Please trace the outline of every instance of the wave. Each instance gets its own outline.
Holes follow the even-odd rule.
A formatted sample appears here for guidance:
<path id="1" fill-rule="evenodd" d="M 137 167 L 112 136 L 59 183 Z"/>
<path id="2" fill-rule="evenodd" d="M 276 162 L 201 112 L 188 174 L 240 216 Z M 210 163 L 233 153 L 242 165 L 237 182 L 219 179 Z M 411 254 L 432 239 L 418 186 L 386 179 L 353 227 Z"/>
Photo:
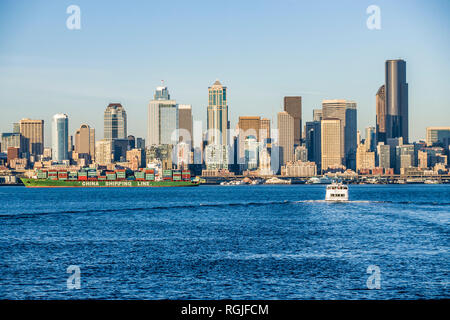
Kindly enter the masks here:
<path id="1" fill-rule="evenodd" d="M 382 203 L 407 205 L 405 204 L 419 205 L 450 206 L 450 202 L 446 202 L 442 203 L 438 202 L 416 201 L 382 201 L 360 200 L 351 200 L 344 202 L 329 202 L 325 200 L 299 200 L 295 201 L 287 200 L 281 201 L 248 202 L 222 203 L 208 203 L 190 204 L 144 207 L 126 208 L 104 209 L 100 208 L 96 209 L 65 210 L 57 211 L 33 212 L 14 214 L 0 214 L 0 218 L 32 218 L 36 216 L 59 214 L 83 214 L 96 213 L 119 212 L 149 211 L 147 210 L 160 211 L 178 209 L 186 209 L 211 208 L 244 207 L 264 206 L 279 205 L 284 205 L 304 203 L 326 203 L 332 205 L 361 204 Z"/>

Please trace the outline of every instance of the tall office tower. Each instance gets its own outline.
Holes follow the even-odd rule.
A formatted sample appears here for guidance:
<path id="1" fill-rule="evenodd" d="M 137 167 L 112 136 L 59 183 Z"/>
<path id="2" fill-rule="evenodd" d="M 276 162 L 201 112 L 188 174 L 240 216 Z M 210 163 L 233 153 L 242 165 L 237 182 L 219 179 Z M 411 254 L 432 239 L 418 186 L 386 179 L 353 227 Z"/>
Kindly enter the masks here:
<path id="1" fill-rule="evenodd" d="M 308 161 L 315 162 L 319 171 L 321 170 L 321 121 L 313 121 L 311 122 L 306 122 L 306 145 L 308 157 Z"/>
<path id="2" fill-rule="evenodd" d="M 75 147 L 74 151 L 80 155 L 89 155 L 92 160 L 95 156 L 95 129 L 86 124 L 82 124 L 75 134 Z"/>
<path id="3" fill-rule="evenodd" d="M 329 168 L 338 167 L 343 164 L 342 149 L 341 144 L 342 146 L 343 134 L 341 128 L 341 119 L 326 119 L 321 121 L 321 166 L 322 170 L 326 170 Z"/>
<path id="4" fill-rule="evenodd" d="M 44 147 L 44 120 L 40 120 L 22 119 L 19 123 L 19 130 L 23 137 L 27 140 L 28 144 L 26 152 L 28 152 L 32 155 L 42 155 Z"/>
<path id="5" fill-rule="evenodd" d="M 278 123 L 278 144 L 281 148 L 280 157 L 281 157 L 280 161 L 280 165 L 285 165 L 289 161 L 294 161 L 294 130 L 295 124 L 294 119 L 288 112 L 284 111 L 278 113 L 277 117 Z"/>
<path id="6" fill-rule="evenodd" d="M 385 64 L 385 93 L 386 115 L 386 138 L 393 138 L 402 137 L 405 144 L 408 143 L 408 85 L 406 81 L 406 62 L 403 60 L 387 60 Z"/>
<path id="7" fill-rule="evenodd" d="M 13 133 L 20 133 L 20 123 L 13 123 Z"/>
<path id="8" fill-rule="evenodd" d="M 367 150 L 370 151 L 375 151 L 376 147 L 376 131 L 375 127 L 367 127 L 365 130 L 365 145 Z"/>
<path id="9" fill-rule="evenodd" d="M 415 156 L 415 149 L 414 145 L 409 145 L 405 144 L 403 145 L 397 146 L 395 150 L 396 152 L 396 161 L 395 172 L 398 174 L 403 174 L 402 169 L 413 167 L 415 166 L 416 159 Z"/>
<path id="10" fill-rule="evenodd" d="M 209 94 L 207 113 L 208 144 L 228 145 L 228 131 L 229 123 L 228 116 L 227 93 L 227 88 L 223 86 L 217 79 L 212 86 L 208 88 Z"/>
<path id="11" fill-rule="evenodd" d="M 271 131 L 270 119 L 264 118 L 263 117 L 260 121 L 260 130 L 259 141 L 265 144 L 270 143 L 271 136 L 270 129 Z"/>
<path id="12" fill-rule="evenodd" d="M 427 127 L 426 130 L 426 140 L 427 146 L 432 146 L 433 144 L 440 143 L 438 144 L 444 145 L 447 139 L 447 144 L 450 139 L 450 127 Z"/>
<path id="13" fill-rule="evenodd" d="M 147 140 L 149 146 L 154 145 L 174 145 L 178 143 L 178 134 L 177 130 L 179 127 L 179 117 L 178 106 L 175 100 L 170 100 L 170 96 L 167 87 L 161 86 L 156 88 L 153 100 L 149 102 L 148 111 L 148 128 L 147 132 L 148 136 Z"/>
<path id="14" fill-rule="evenodd" d="M 362 170 L 367 169 L 371 169 L 375 168 L 375 152 L 370 151 L 365 145 L 359 145 L 357 149 L 356 162 L 357 163 L 356 168 L 357 172 L 359 172 Z"/>
<path id="15" fill-rule="evenodd" d="M 386 112 L 385 89 L 385 85 L 382 85 L 379 89 L 376 95 L 376 137 L 377 143 L 382 142 L 386 143 Z"/>
<path id="16" fill-rule="evenodd" d="M 192 109 L 191 105 L 180 104 L 178 105 L 179 121 L 179 130 L 180 128 L 179 136 L 180 142 L 184 142 L 188 144 L 191 148 L 193 144 L 193 124 Z"/>
<path id="17" fill-rule="evenodd" d="M 257 116 L 240 116 L 237 127 L 239 132 L 238 137 L 238 163 L 243 164 L 246 156 L 245 153 L 245 145 L 247 140 L 251 138 L 252 139 L 249 143 L 253 143 L 253 138 L 256 142 L 260 142 L 259 136 L 260 134 L 261 118 Z"/>
<path id="18" fill-rule="evenodd" d="M 322 109 L 313 109 L 313 121 L 321 121 L 323 117 Z"/>
<path id="19" fill-rule="evenodd" d="M 68 116 L 65 114 L 55 114 L 52 119 L 52 160 L 59 162 L 69 159 L 68 150 L 69 143 L 68 126 Z"/>
<path id="20" fill-rule="evenodd" d="M 112 163 L 114 155 L 114 144 L 113 140 L 110 140 L 104 139 L 96 142 L 95 151 L 95 160 L 96 164 L 101 165 L 107 165 Z"/>
<path id="21" fill-rule="evenodd" d="M 288 96 L 284 98 L 284 111 L 288 113 L 294 120 L 294 145 L 298 146 L 301 144 L 302 130 L 302 124 L 301 126 L 302 118 L 302 100 L 301 96 Z"/>
<path id="22" fill-rule="evenodd" d="M 104 113 L 104 139 L 110 140 L 115 139 L 126 139 L 127 135 L 127 120 L 126 111 L 120 103 L 113 103 L 108 105 Z"/>
<path id="23" fill-rule="evenodd" d="M 8 148 L 18 148 L 19 150 L 19 156 L 23 153 L 27 146 L 26 145 L 26 139 L 19 133 L 2 133 L 1 136 L 1 152 L 3 153 L 7 153 Z"/>
<path id="24" fill-rule="evenodd" d="M 383 142 L 379 142 L 377 146 L 377 154 L 376 163 L 377 167 L 381 167 L 382 168 L 387 169 L 391 168 L 391 161 L 390 163 L 391 158 L 390 153 L 390 149 L 391 149 L 389 145 L 385 145 Z"/>
<path id="25" fill-rule="evenodd" d="M 356 102 L 345 100 L 323 100 L 322 105 L 323 119 L 339 119 L 341 127 L 341 157 L 343 160 L 343 164 L 348 168 L 355 170 L 356 166 L 357 130 L 357 115 Z"/>

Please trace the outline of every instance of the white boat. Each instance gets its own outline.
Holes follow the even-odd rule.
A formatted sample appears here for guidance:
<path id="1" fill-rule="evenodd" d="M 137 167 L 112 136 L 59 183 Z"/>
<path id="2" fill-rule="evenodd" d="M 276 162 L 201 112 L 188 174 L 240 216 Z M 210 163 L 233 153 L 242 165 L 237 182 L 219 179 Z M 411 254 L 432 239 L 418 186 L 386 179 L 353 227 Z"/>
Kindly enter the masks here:
<path id="1" fill-rule="evenodd" d="M 439 182 L 438 180 L 428 179 L 427 179 L 423 182 L 426 184 L 438 184 Z"/>
<path id="2" fill-rule="evenodd" d="M 325 200 L 328 201 L 333 201 L 337 202 L 348 201 L 348 186 L 341 183 L 332 183 L 326 187 L 326 196 Z"/>

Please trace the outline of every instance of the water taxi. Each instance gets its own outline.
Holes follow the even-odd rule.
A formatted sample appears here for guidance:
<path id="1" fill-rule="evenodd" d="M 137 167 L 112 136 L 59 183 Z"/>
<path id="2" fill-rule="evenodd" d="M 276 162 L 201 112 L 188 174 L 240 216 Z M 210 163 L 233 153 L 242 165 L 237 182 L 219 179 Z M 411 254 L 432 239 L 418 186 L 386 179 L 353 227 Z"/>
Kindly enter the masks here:
<path id="1" fill-rule="evenodd" d="M 348 186 L 341 183 L 331 183 L 333 184 L 327 186 L 326 191 L 326 196 L 325 200 L 328 201 L 338 202 L 344 201 L 348 201 Z"/>

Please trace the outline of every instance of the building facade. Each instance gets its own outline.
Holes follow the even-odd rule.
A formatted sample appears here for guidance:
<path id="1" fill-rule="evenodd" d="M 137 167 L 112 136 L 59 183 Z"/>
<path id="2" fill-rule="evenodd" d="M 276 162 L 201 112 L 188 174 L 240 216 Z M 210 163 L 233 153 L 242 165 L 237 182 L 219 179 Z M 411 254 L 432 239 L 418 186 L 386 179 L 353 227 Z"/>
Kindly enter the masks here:
<path id="1" fill-rule="evenodd" d="M 289 161 L 294 161 L 294 123 L 295 125 L 294 119 L 288 112 L 284 111 L 278 113 L 277 117 L 278 123 L 278 144 L 280 148 L 280 165 L 284 165 Z"/>
<path id="2" fill-rule="evenodd" d="M 302 132 L 302 96 L 285 96 L 284 99 L 284 111 L 288 113 L 294 120 L 294 145 L 298 146 L 301 144 Z"/>
<path id="3" fill-rule="evenodd" d="M 119 103 L 113 103 L 108 105 L 104 113 L 104 139 L 110 140 L 115 139 L 127 139 L 127 117 L 126 112 L 123 106 Z"/>
<path id="4" fill-rule="evenodd" d="M 64 160 L 69 160 L 69 155 L 68 151 L 69 147 L 68 122 L 68 116 L 65 114 L 55 114 L 52 119 L 52 161 L 62 162 Z"/>
<path id="5" fill-rule="evenodd" d="M 385 97 L 386 119 L 386 138 L 395 138 L 402 137 L 405 144 L 407 144 L 409 139 L 408 116 L 408 85 L 406 81 L 406 61 L 399 59 L 395 60 L 387 60 L 385 63 Z"/>
<path id="6" fill-rule="evenodd" d="M 21 134 L 26 140 L 27 144 L 25 152 L 27 152 L 31 155 L 35 155 L 35 156 L 43 154 L 44 144 L 44 120 L 21 119 L 19 123 L 19 129 Z"/>
<path id="7" fill-rule="evenodd" d="M 209 95 L 208 99 L 207 116 L 208 144 L 228 145 L 228 133 L 229 125 L 228 116 L 227 93 L 227 88 L 221 84 L 219 80 L 216 80 L 212 86 L 208 88 Z"/>
<path id="8" fill-rule="evenodd" d="M 326 170 L 330 168 L 337 167 L 341 166 L 343 162 L 342 149 L 342 140 L 341 119 L 326 119 L 321 121 L 321 169 Z"/>

